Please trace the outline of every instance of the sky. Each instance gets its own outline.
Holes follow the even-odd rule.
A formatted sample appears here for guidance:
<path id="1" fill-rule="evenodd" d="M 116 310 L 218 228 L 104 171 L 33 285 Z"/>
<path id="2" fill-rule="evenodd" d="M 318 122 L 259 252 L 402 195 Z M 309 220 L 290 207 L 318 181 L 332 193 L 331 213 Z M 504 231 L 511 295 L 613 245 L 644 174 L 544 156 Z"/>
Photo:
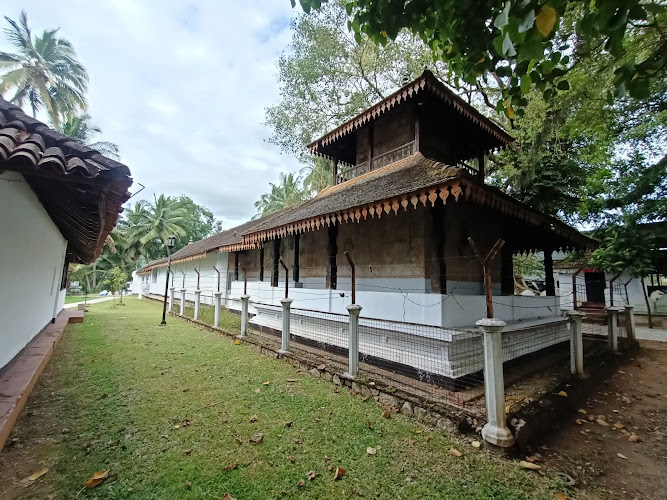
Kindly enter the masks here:
<path id="1" fill-rule="evenodd" d="M 281 171 L 297 171 L 300 167 L 298 161 L 267 142 L 272 132 L 264 123 L 264 109 L 279 101 L 276 62 L 290 41 L 290 20 L 296 14 L 288 0 L 202 0 L 194 2 L 171 0 L 32 0 L 23 4 L 34 34 L 59 26 L 60 35 L 71 42 L 89 73 L 89 114 L 103 132 L 101 139 L 116 143 L 120 147 L 121 161 L 131 169 L 135 183 L 130 190 L 135 193 L 142 183 L 146 189 L 131 200 L 152 199 L 154 194 L 178 195 L 185 194 L 212 210 L 226 229 L 244 222 L 255 214 L 253 204 L 268 187 L 268 182 L 276 182 Z M 17 20 L 21 6 L 15 3 L 0 8 L 0 14 Z M 0 50 L 12 50 L 2 35 L 0 39 Z"/>

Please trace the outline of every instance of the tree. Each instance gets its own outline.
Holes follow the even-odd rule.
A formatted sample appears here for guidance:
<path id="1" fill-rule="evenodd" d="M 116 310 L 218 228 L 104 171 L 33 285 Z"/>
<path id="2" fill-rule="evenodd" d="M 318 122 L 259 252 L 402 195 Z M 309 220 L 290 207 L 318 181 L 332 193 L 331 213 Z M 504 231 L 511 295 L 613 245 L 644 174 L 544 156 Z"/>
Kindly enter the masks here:
<path id="1" fill-rule="evenodd" d="M 11 90 L 15 91 L 10 101 L 19 106 L 29 106 L 34 117 L 44 107 L 52 123 L 59 128 L 62 116 L 85 111 L 87 105 L 85 95 L 88 84 L 88 75 L 83 65 L 78 61 L 76 53 L 72 45 L 67 39 L 57 37 L 58 29 L 44 31 L 42 35 L 33 37 L 25 11 L 21 11 L 18 22 L 5 16 L 8 25 L 5 30 L 6 36 L 15 49 L 16 53 L 0 52 L 0 69 L 3 73 L 0 82 L 0 94 L 5 94 Z"/>
<path id="2" fill-rule="evenodd" d="M 628 91 L 632 97 L 643 98 L 649 94 L 649 82 L 663 72 L 667 63 L 667 23 L 664 4 L 660 1 L 642 2 L 638 0 L 599 0 L 595 2 L 580 0 L 555 0 L 545 3 L 541 0 L 508 0 L 504 2 L 491 1 L 470 3 L 466 0 L 446 0 L 434 3 L 427 0 L 344 0 L 350 26 L 359 42 L 364 34 L 381 46 L 396 38 L 406 29 L 423 40 L 439 60 L 445 62 L 452 73 L 469 85 L 495 80 L 503 93 L 495 106 L 510 119 L 528 103 L 526 95 L 536 88 L 548 102 L 558 92 L 569 88 L 566 76 L 581 54 L 602 48 L 610 57 L 610 66 L 615 72 L 613 96 L 620 98 Z M 625 38 L 636 33 L 649 35 L 653 41 L 639 58 L 626 57 Z M 575 38 L 563 41 L 557 39 L 564 15 L 569 10 L 579 12 Z M 328 0 L 299 0 L 306 13 L 322 7 Z"/>
<path id="3" fill-rule="evenodd" d="M 186 228 L 191 221 L 191 215 L 186 208 L 178 204 L 177 199 L 167 196 L 154 197 L 154 203 L 143 200 L 134 205 L 134 209 L 127 213 L 128 239 L 138 242 L 142 249 L 142 253 L 152 259 L 160 258 L 166 255 L 164 248 L 170 235 L 176 235 L 179 246 L 185 246 L 187 233 Z"/>
<path id="4" fill-rule="evenodd" d="M 116 144 L 106 141 L 99 141 L 95 140 L 95 136 L 102 133 L 101 129 L 92 123 L 91 117 L 87 114 L 77 116 L 71 115 L 61 124 L 60 132 L 68 136 L 73 138 L 78 142 L 98 151 L 102 154 L 108 157 L 116 160 L 120 160 L 119 149 Z"/>
<path id="5" fill-rule="evenodd" d="M 185 227 L 186 235 L 178 241 L 174 251 L 183 247 L 189 240 L 198 241 L 220 232 L 222 229 L 222 221 L 215 218 L 213 212 L 204 206 L 197 204 L 189 197 L 185 195 L 179 195 L 175 200 L 175 204 L 184 209 L 189 215 L 189 220 Z"/>
<path id="6" fill-rule="evenodd" d="M 109 287 L 112 293 L 119 293 L 120 297 L 120 304 L 122 304 L 122 295 L 127 285 L 128 278 L 128 274 L 119 268 L 116 267 L 111 270 L 109 277 L 106 281 L 106 283 Z M 114 306 L 115 304 L 115 298 L 114 300 Z"/>
<path id="7" fill-rule="evenodd" d="M 292 173 L 286 174 L 281 172 L 278 184 L 270 183 L 270 191 L 262 195 L 259 200 L 255 203 L 255 208 L 259 211 L 255 217 L 264 216 L 282 209 L 291 207 L 300 204 L 308 198 L 308 193 L 301 188 L 301 177 Z"/>

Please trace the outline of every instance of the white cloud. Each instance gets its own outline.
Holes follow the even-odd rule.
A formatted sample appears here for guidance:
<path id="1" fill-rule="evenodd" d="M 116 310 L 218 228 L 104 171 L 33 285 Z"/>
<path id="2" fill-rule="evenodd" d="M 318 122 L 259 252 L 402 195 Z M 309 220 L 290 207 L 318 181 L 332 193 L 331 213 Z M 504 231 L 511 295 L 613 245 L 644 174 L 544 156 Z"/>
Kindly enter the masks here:
<path id="1" fill-rule="evenodd" d="M 146 190 L 139 197 L 152 198 L 152 193 L 187 194 L 222 218 L 226 227 L 243 222 L 254 214 L 253 203 L 281 171 L 293 171 L 299 168 L 298 162 L 267 143 L 271 131 L 263 125 L 264 108 L 277 102 L 276 61 L 289 42 L 289 22 L 294 13 L 288 0 L 205 1 L 193 2 L 170 0 L 59 0 L 33 0 L 25 7 L 34 33 L 60 26 L 60 34 L 72 42 L 90 75 L 89 108 L 94 121 L 104 131 L 103 138 L 119 145 L 123 162 L 129 166 L 136 182 L 146 185 Z M 6 5 L 1 14 L 17 19 L 20 7 L 11 12 Z M 2 39 L 0 50 L 11 48 Z"/>

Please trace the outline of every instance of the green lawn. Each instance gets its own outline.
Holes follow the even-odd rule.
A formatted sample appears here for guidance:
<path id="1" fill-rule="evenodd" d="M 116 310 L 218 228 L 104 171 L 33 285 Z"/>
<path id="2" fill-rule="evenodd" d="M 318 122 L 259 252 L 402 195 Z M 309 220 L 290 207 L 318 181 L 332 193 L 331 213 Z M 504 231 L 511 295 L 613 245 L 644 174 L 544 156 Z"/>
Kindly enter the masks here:
<path id="1" fill-rule="evenodd" d="M 75 303 L 79 302 L 83 302 L 85 299 L 85 295 L 69 295 L 69 294 L 65 296 L 65 304 Z M 93 298 L 99 298 L 96 296 L 89 295 L 87 300 L 91 300 Z"/>
<path id="2" fill-rule="evenodd" d="M 251 345 L 235 345 L 233 340 L 170 317 L 166 327 L 160 327 L 161 305 L 131 297 L 123 308 L 107 302 L 91 305 L 83 324 L 69 326 L 50 363 L 38 383 L 12 435 L 19 440 L 0 455 L 0 498 L 74 498 L 95 470 L 110 469 L 110 477 L 98 487 L 81 491 L 78 498 L 151 499 L 219 499 L 227 492 L 238 500 L 282 497 L 332 499 L 350 498 L 553 499 L 558 489 L 550 476 L 520 468 L 518 462 L 497 458 L 472 447 L 467 439 L 447 435 L 399 415 L 383 419 L 381 408 L 327 382 L 299 372 L 285 362 L 261 355 Z M 342 466 L 348 474 L 335 481 L 327 466 Z M 32 483 L 24 479 L 43 466 L 49 471 Z M 236 324 L 238 317 L 225 312 L 224 324 Z M 448 453 L 452 446 L 464 453 L 459 459 Z M 262 432 L 262 444 L 251 444 L 250 439 Z M 367 455 L 367 447 L 379 448 L 375 456 Z M 311 469 L 318 473 L 312 481 L 305 478 Z"/>

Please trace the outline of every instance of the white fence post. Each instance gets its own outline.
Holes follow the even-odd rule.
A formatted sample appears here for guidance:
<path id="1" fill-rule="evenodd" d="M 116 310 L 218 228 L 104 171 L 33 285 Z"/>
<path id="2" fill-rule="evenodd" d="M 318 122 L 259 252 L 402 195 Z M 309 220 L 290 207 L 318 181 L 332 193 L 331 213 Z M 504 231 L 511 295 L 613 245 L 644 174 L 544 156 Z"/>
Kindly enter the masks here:
<path id="1" fill-rule="evenodd" d="M 193 320 L 199 320 L 200 304 L 201 291 L 202 290 L 198 289 L 193 293 L 195 293 L 194 314 L 193 318 L 195 319 Z"/>
<path id="2" fill-rule="evenodd" d="M 175 294 L 175 289 L 174 287 L 170 287 L 169 290 L 169 299 L 168 310 L 170 313 L 173 309 Z"/>
<path id="3" fill-rule="evenodd" d="M 218 328 L 220 319 L 221 297 L 222 293 L 220 292 L 215 292 L 214 294 L 215 298 L 214 319 L 214 327 Z"/>
<path id="4" fill-rule="evenodd" d="M 240 298 L 241 298 L 241 303 L 242 307 L 241 314 L 241 337 L 245 337 L 247 334 L 248 310 L 248 305 L 250 296 L 246 294 L 242 294 Z"/>
<path id="5" fill-rule="evenodd" d="M 356 378 L 358 374 L 359 366 L 359 318 L 362 307 L 356 304 L 351 304 L 346 307 L 349 314 L 349 331 L 348 354 L 349 363 L 348 370 L 345 376 L 352 379 Z"/>
<path id="6" fill-rule="evenodd" d="M 184 315 L 185 304 L 186 292 L 186 288 L 182 288 L 181 290 L 180 288 L 181 296 L 180 307 L 180 311 L 179 315 L 182 316 Z"/>
<path id="7" fill-rule="evenodd" d="M 636 333 L 634 313 L 633 312 L 634 306 L 630 305 L 625 305 L 625 322 L 627 334 L 628 341 L 636 342 Z"/>
<path id="8" fill-rule="evenodd" d="M 570 320 L 570 325 L 572 332 L 570 343 L 571 349 L 571 373 L 581 376 L 584 376 L 584 361 L 583 334 L 582 321 L 585 313 L 577 311 L 569 311 L 566 313 Z"/>
<path id="9" fill-rule="evenodd" d="M 140 285 L 138 295 L 138 299 L 143 299 L 143 285 L 144 284 Z"/>
<path id="10" fill-rule="evenodd" d="M 608 345 L 609 349 L 613 352 L 618 352 L 618 311 L 621 309 L 617 307 L 608 307 L 607 309 L 608 319 Z"/>
<path id="11" fill-rule="evenodd" d="M 515 443 L 514 438 L 506 423 L 504 397 L 504 383 L 502 349 L 502 331 L 507 323 L 494 318 L 487 318 L 475 322 L 483 331 L 484 365 L 484 377 L 487 417 L 488 421 L 482 429 L 482 437 L 491 444 L 502 447 L 510 447 Z"/>
<path id="12" fill-rule="evenodd" d="M 290 334 L 290 306 L 294 299 L 288 298 L 281 298 L 280 302 L 283 308 L 282 326 L 281 345 L 281 349 L 277 352 L 284 354 L 289 352 Z"/>

